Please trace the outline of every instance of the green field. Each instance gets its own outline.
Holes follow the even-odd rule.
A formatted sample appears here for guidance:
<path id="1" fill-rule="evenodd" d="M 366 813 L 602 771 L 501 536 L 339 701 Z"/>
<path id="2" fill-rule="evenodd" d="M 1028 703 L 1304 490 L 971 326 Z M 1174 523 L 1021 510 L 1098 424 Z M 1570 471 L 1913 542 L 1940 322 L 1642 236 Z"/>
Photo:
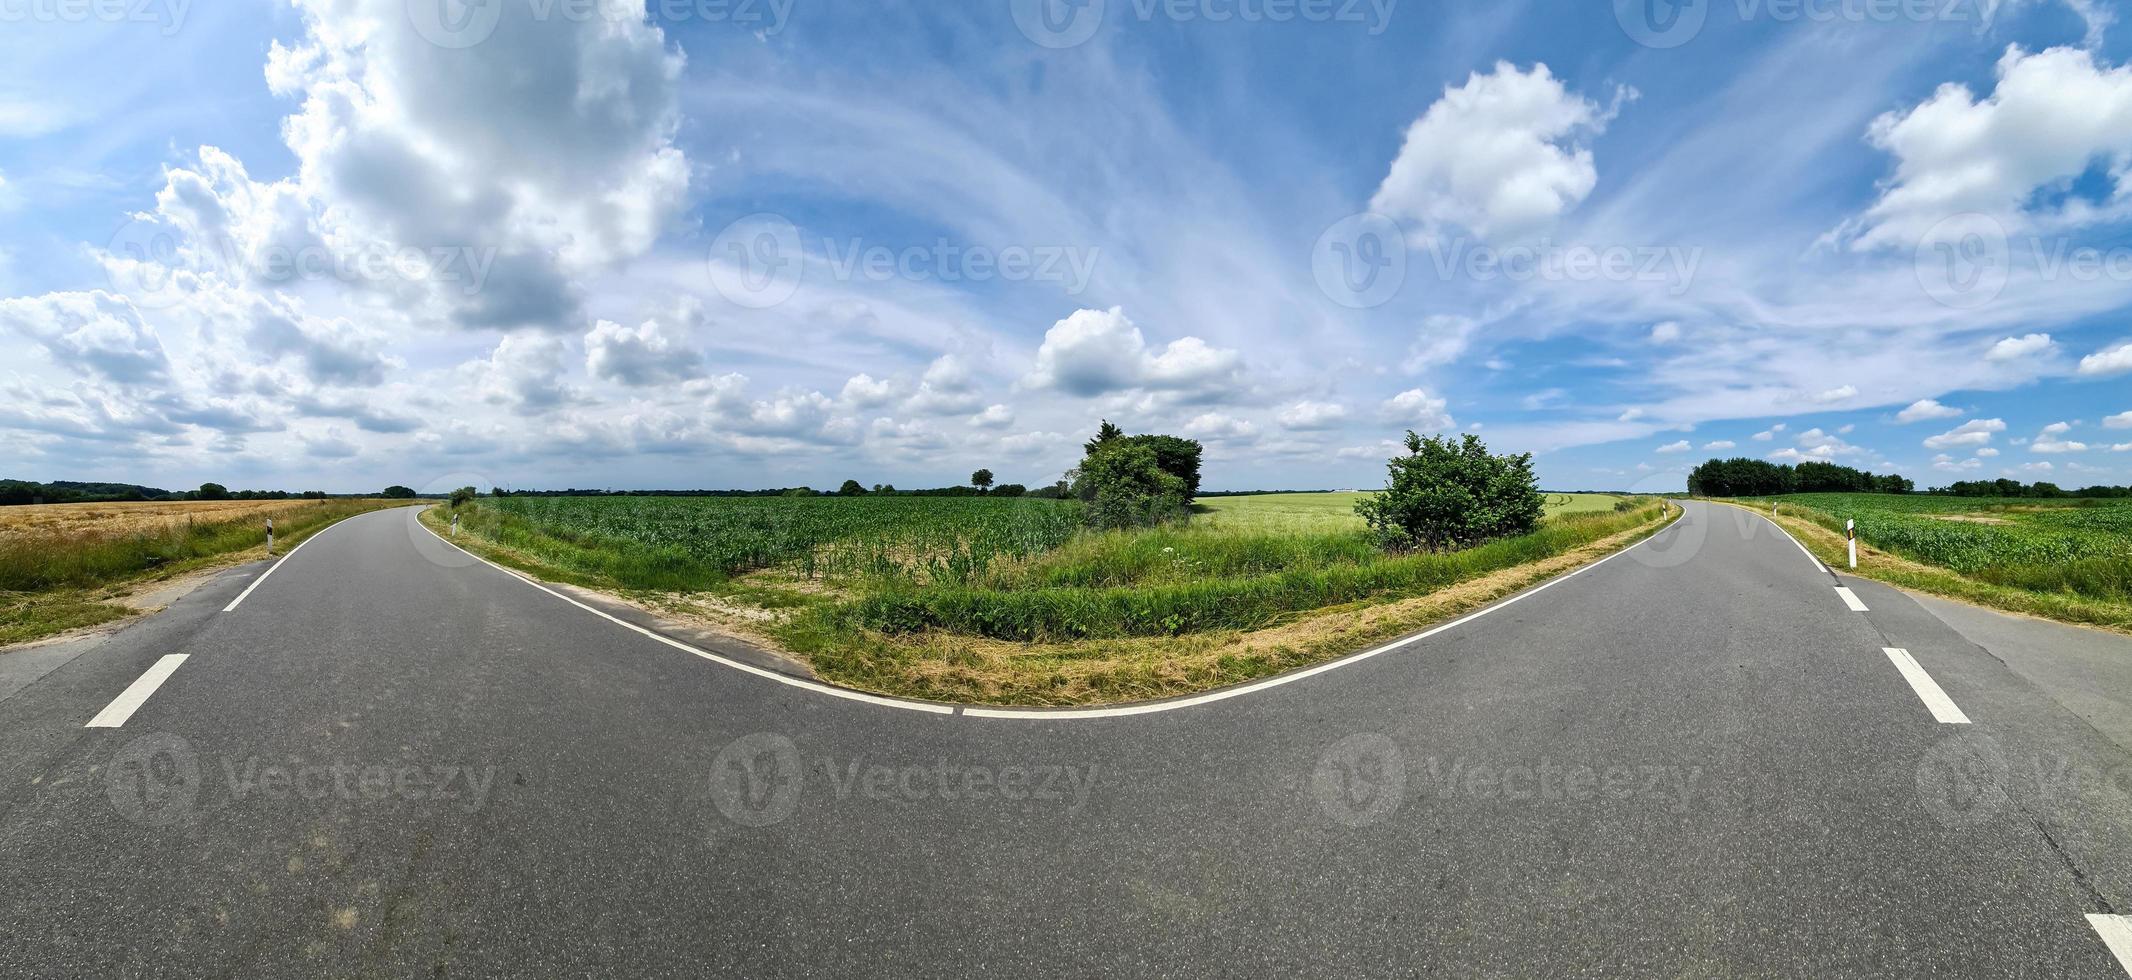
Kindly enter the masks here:
<path id="1" fill-rule="evenodd" d="M 1873 561 L 1862 562 L 1861 572 L 1901 584 L 2018 611 L 2119 628 L 2132 627 L 2132 499 L 1971 498 L 1931 495 L 1831 494 L 1740 499 L 1762 510 L 1781 503 L 1783 513 L 1829 533 L 1818 541 L 1825 560 L 1839 560 L 1844 520 L 1856 520 L 1863 545 L 1913 563 L 1915 567 L 1877 567 Z"/>
<path id="2" fill-rule="evenodd" d="M 574 497 L 485 499 L 461 510 L 463 528 L 524 568 L 585 584 L 648 593 L 704 593 L 776 613 L 763 630 L 779 645 L 803 655 L 822 676 L 855 686 L 921 696 L 1013 700 L 1034 697 L 1046 703 L 1104 697 L 1097 684 L 1061 685 L 1028 678 L 1002 685 L 996 669 L 981 684 L 950 669 L 963 642 L 1023 644 L 1052 653 L 1075 644 L 1151 641 L 1264 629 L 1331 607 L 1411 598 L 1564 553 L 1654 523 L 1658 504 L 1605 496 L 1555 496 L 1540 531 L 1458 552 L 1387 555 L 1372 545 L 1351 509 L 1359 494 L 1293 494 L 1209 499 L 1187 525 L 1123 531 L 1084 531 L 1078 502 L 1014 498 L 897 497 L 733 498 Z M 1264 673 L 1264 663 L 1235 663 L 1222 670 L 1223 683 Z M 1139 678 L 1133 694 L 1164 693 L 1159 679 Z"/>

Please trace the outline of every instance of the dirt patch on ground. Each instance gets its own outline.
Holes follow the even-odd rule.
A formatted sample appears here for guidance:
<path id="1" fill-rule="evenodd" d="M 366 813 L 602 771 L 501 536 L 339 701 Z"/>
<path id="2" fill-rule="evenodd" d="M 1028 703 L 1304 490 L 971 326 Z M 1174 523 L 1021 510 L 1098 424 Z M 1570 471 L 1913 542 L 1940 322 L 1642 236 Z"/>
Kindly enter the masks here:
<path id="1" fill-rule="evenodd" d="M 2008 525 L 2014 523 L 2004 518 L 1985 515 L 1963 514 L 1929 514 L 1923 515 L 1931 519 L 1963 523 L 1970 523 L 1990 525 Z"/>

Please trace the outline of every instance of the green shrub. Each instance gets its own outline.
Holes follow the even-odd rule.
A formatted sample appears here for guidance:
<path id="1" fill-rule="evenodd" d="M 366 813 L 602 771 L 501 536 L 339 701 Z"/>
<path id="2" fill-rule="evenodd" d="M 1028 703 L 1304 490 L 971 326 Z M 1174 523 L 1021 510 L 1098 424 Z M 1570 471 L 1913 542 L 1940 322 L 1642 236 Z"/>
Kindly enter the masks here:
<path id="1" fill-rule="evenodd" d="M 1497 538 L 1528 534 L 1537 529 L 1545 507 L 1532 470 L 1530 454 L 1492 456 L 1478 437 L 1468 434 L 1456 443 L 1447 437 L 1422 437 L 1411 431 L 1406 434 L 1407 455 L 1388 460 L 1389 478 L 1384 492 L 1356 503 L 1356 513 L 1363 518 L 1380 546 L 1392 551 L 1419 549 L 1435 551 L 1468 547 Z"/>

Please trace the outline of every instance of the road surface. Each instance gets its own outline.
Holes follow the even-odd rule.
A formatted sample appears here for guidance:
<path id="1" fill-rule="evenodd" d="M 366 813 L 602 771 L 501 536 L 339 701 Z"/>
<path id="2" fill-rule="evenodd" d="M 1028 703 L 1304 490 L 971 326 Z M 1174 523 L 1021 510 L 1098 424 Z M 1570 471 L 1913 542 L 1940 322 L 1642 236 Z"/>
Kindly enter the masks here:
<path id="1" fill-rule="evenodd" d="M 448 548 L 399 510 L 360 516 L 321 533 L 283 561 L 234 570 L 162 613 L 82 650 L 44 657 L 0 704 L 0 976 L 521 976 L 2126 977 L 2111 943 L 2131 957 L 2132 728 L 2132 649 L 2120 638 L 1981 613 L 1937 611 L 1893 589 L 1832 574 L 1759 516 L 1692 502 L 1680 523 L 1646 543 L 1418 641 L 1238 696 L 1124 715 L 985 717 L 838 698 L 743 661 L 707 660 Z"/>

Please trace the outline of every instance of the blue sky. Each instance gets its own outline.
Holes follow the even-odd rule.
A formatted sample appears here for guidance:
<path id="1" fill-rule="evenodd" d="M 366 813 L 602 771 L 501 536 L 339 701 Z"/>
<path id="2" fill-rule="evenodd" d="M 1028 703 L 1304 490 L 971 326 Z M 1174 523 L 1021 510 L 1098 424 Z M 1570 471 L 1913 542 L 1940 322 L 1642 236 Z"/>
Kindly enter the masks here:
<path id="1" fill-rule="evenodd" d="M 0 0 L 0 449 L 0 476 L 357 490 L 378 486 L 681 487 L 952 483 L 980 465 L 1029 485 L 1055 479 L 1099 418 L 1203 439 L 1211 488 L 1371 486 L 1402 429 L 1479 432 L 1495 449 L 1534 452 L 1547 487 L 1679 489 L 1687 467 L 1712 455 L 1829 459 L 1934 483 L 2004 476 L 2074 485 L 2132 482 L 2132 40 L 2094 0 L 1792 0 L 1440 5 L 1259 0 L 1018 0 L 981 4 L 725 0 L 327 0 L 219 4 Z"/>

